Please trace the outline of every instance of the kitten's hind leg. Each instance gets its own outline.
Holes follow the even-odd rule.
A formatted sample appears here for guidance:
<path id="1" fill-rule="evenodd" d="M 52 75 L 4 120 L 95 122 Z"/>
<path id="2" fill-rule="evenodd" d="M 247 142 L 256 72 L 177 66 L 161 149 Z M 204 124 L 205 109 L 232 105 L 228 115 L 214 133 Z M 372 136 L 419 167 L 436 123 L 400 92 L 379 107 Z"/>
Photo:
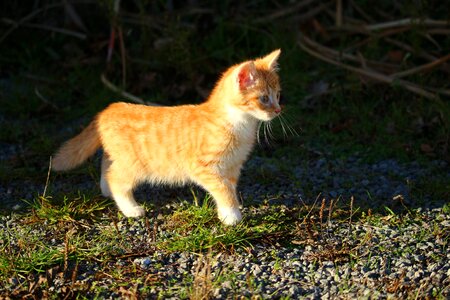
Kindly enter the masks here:
<path id="1" fill-rule="evenodd" d="M 100 186 L 102 194 L 105 197 L 111 198 L 112 195 L 110 190 L 108 181 L 107 180 L 106 175 L 111 164 L 111 159 L 110 161 L 109 156 L 105 151 L 102 156 L 101 171 Z"/>
<path id="2" fill-rule="evenodd" d="M 136 202 L 133 196 L 133 191 L 134 183 L 132 179 L 134 177 L 123 171 L 117 171 L 114 167 L 114 165 L 111 165 L 106 175 L 106 176 L 111 194 L 121 212 L 127 217 L 140 217 L 145 215 L 145 209 Z"/>

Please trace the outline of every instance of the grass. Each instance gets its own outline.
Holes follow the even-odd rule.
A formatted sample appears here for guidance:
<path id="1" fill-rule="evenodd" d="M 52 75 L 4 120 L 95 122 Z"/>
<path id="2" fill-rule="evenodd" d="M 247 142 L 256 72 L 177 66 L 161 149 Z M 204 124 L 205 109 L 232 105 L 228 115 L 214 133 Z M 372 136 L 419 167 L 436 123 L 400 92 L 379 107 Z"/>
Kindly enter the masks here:
<path id="1" fill-rule="evenodd" d="M 270 214 L 263 216 L 259 216 L 249 215 L 246 220 L 236 226 L 231 227 L 225 226 L 218 222 L 214 208 L 211 204 L 211 199 L 206 196 L 201 206 L 194 206 L 187 209 L 183 207 L 178 210 L 169 218 L 167 228 L 173 234 L 159 244 L 160 247 L 170 251 L 201 251 L 209 249 L 212 250 L 231 250 L 235 248 L 247 247 L 251 247 L 253 242 L 261 240 L 264 238 L 269 239 L 273 235 L 278 235 L 286 230 L 288 220 L 280 222 L 280 218 L 285 217 L 282 212 L 274 211 Z"/>
<path id="2" fill-rule="evenodd" d="M 136 284 L 142 284 L 142 271 L 126 264 L 119 268 L 110 266 L 110 263 L 122 259 L 126 261 L 135 257 L 141 257 L 153 253 L 155 249 L 171 252 L 200 252 L 209 251 L 208 257 L 201 255 L 198 260 L 197 274 L 192 279 L 186 278 L 185 284 L 192 287 L 186 293 L 197 299 L 216 284 L 230 278 L 227 274 L 225 278 L 213 277 L 208 270 L 212 256 L 222 252 L 233 252 L 240 248 L 252 248 L 255 243 L 284 244 L 289 246 L 291 239 L 298 235 L 297 229 L 294 225 L 296 219 L 308 212 L 299 210 L 289 210 L 284 207 L 265 207 L 265 213 L 250 214 L 244 222 L 234 227 L 226 227 L 220 224 L 208 197 L 198 206 L 184 204 L 176 211 L 166 216 L 164 231 L 172 234 L 157 234 L 156 241 L 137 240 L 132 236 L 122 234 L 120 229 L 123 225 L 131 231 L 135 222 L 146 222 L 111 215 L 109 204 L 101 201 L 91 201 L 83 194 L 74 199 L 64 198 L 57 203 L 49 197 L 39 197 L 31 204 L 32 210 L 21 215 L 21 224 L 1 231 L 0 280 L 6 286 L 12 280 L 17 280 L 29 288 L 34 284 L 27 279 L 33 274 L 45 274 L 52 270 L 68 282 L 78 273 L 78 264 L 100 264 L 98 276 L 107 276 L 115 279 L 117 291 L 124 284 L 128 289 L 130 285 L 126 278 L 137 275 Z M 95 293 L 103 293 L 93 285 L 77 287 Z M 145 226 L 148 235 L 154 234 L 152 226 Z M 319 253 L 315 259 L 321 260 L 325 254 Z M 53 279 L 47 279 L 46 284 L 51 285 Z M 156 287 L 161 279 L 156 278 Z M 282 267 L 274 265 L 277 270 Z"/>

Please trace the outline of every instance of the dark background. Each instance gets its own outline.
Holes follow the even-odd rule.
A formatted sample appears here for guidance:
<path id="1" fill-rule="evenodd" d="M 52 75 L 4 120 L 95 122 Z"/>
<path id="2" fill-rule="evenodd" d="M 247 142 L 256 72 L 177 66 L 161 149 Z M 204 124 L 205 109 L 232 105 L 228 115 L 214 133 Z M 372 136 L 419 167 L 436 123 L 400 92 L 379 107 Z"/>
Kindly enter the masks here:
<path id="1" fill-rule="evenodd" d="M 37 1 L 3 1 L 0 5 L 0 142 L 3 180 L 42 173 L 48 166 L 48 158 L 63 141 L 81 130 L 96 113 L 113 101 L 132 101 L 124 92 L 148 102 L 170 105 L 202 102 L 222 71 L 232 64 L 281 48 L 280 68 L 286 120 L 299 135 L 290 134 L 284 139 L 279 125 L 274 124 L 276 135 L 271 148 L 264 144 L 257 149 L 264 155 L 276 155 L 286 152 L 294 154 L 304 146 L 323 148 L 342 156 L 357 152 L 366 153 L 368 158 L 393 157 L 408 160 L 449 159 L 449 64 L 446 60 L 450 50 L 449 1 L 173 1 Z M 303 44 L 315 53 L 368 72 L 363 74 L 324 61 L 305 51 Z M 382 83 L 375 74 L 389 75 L 427 65 L 405 77 Z M 370 29 L 366 26 L 385 24 L 378 29 Z M 418 92 L 407 88 L 411 85 L 418 87 Z M 315 44 L 305 43 L 306 38 Z"/>

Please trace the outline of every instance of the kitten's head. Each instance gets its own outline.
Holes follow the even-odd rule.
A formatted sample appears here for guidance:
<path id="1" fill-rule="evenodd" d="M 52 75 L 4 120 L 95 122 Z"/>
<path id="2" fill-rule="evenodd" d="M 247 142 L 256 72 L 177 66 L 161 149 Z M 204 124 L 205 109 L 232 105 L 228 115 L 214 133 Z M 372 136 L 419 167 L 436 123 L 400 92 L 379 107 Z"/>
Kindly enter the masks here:
<path id="1" fill-rule="evenodd" d="M 234 69 L 233 75 L 238 93 L 241 95 L 239 103 L 235 103 L 239 108 L 259 120 L 264 121 L 269 121 L 281 113 L 281 108 L 279 103 L 281 90 L 279 82 L 279 78 L 277 73 L 278 69 L 278 65 L 277 61 L 282 50 L 278 49 L 263 57 L 258 59 L 242 63 Z"/>

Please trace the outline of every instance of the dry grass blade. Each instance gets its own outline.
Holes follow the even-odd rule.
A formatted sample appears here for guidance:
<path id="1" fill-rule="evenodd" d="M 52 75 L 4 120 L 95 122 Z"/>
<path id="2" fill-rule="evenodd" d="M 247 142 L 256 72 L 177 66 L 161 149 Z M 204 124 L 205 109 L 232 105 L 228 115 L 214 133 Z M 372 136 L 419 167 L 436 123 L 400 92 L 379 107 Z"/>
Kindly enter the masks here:
<path id="1" fill-rule="evenodd" d="M 2 20 L 3 23 L 15 25 L 11 28 L 16 28 L 20 25 L 26 27 L 39 29 L 51 31 L 71 36 L 78 38 L 82 40 L 86 39 L 86 34 L 67 29 L 54 27 L 46 25 L 30 23 L 20 23 L 10 19 L 4 18 Z M 4 35 L 1 39 L 0 37 L 0 43 L 6 36 Z"/>
<path id="2" fill-rule="evenodd" d="M 310 42 L 313 45 L 315 49 L 320 50 L 321 53 L 324 54 L 338 58 L 339 60 L 344 59 L 355 62 L 361 62 L 361 58 L 357 56 L 347 53 L 343 51 L 341 52 L 324 46 L 309 39 L 305 37 L 309 43 Z M 365 64 L 369 67 L 374 68 L 385 70 L 398 70 L 399 66 L 394 64 L 364 59 Z M 347 51 L 356 47 L 353 47 L 345 49 Z M 357 45 L 360 46 L 362 45 Z"/>
<path id="3" fill-rule="evenodd" d="M 118 33 L 120 49 L 121 58 L 122 66 L 122 86 L 125 87 L 126 87 L 126 68 L 127 70 L 126 63 L 126 56 L 125 43 L 124 43 L 122 27 L 120 25 L 118 28 Z"/>
<path id="4" fill-rule="evenodd" d="M 159 104 L 151 102 L 147 102 L 142 99 L 123 90 L 116 86 L 112 83 L 106 78 L 105 74 L 101 74 L 101 80 L 104 85 L 111 90 L 132 101 L 136 103 L 141 104 L 153 106 L 160 106 Z"/>
<path id="5" fill-rule="evenodd" d="M 46 11 L 53 8 L 62 6 L 64 4 L 62 3 L 54 3 L 56 4 L 51 4 L 43 7 L 39 9 L 33 11 L 29 14 L 18 21 L 17 22 L 9 23 L 13 25 L 0 37 L 0 44 L 7 37 L 16 29 L 21 25 L 26 22 L 32 19 L 38 15 L 42 12 Z"/>
<path id="6" fill-rule="evenodd" d="M 446 62 L 446 61 L 450 59 L 450 54 L 444 56 L 429 63 L 419 66 L 403 71 L 393 74 L 390 76 L 397 78 L 408 76 L 414 74 L 431 69 Z"/>
<path id="7" fill-rule="evenodd" d="M 450 35 L 450 29 L 439 28 L 436 28 L 428 30 L 428 33 L 434 35 Z"/>
<path id="8" fill-rule="evenodd" d="M 392 38 L 385 38 L 385 41 L 402 49 L 408 52 L 414 53 L 415 54 L 419 56 L 432 62 L 438 59 L 438 57 L 437 57 L 419 49 L 419 50 L 414 49 L 413 47 Z M 440 66 L 442 67 L 440 68 L 448 73 L 450 73 L 450 66 L 444 63 Z"/>
<path id="9" fill-rule="evenodd" d="M 287 15 L 292 14 L 296 11 L 301 9 L 310 4 L 316 2 L 313 0 L 304 0 L 292 6 L 278 10 L 267 16 L 262 17 L 255 20 L 254 23 L 258 24 L 259 23 L 263 23 L 277 19 L 283 17 Z"/>
<path id="10" fill-rule="evenodd" d="M 52 167 L 52 157 L 50 156 L 49 160 L 49 164 L 48 169 L 46 181 L 42 197 L 45 198 L 46 196 L 47 189 L 49 184 L 50 175 Z"/>
<path id="11" fill-rule="evenodd" d="M 211 264 L 210 260 L 211 254 L 209 252 L 207 256 L 202 255 L 201 254 L 197 260 L 197 265 L 195 273 L 195 276 L 193 284 L 191 293 L 189 298 L 192 300 L 204 300 L 211 299 L 213 290 L 212 278 L 211 269 Z"/>
<path id="12" fill-rule="evenodd" d="M 412 92 L 422 96 L 429 99 L 436 99 L 439 97 L 434 93 L 426 90 L 413 83 L 400 79 L 385 75 L 381 73 L 372 70 L 364 69 L 356 67 L 340 62 L 328 57 L 317 51 L 311 48 L 318 44 L 305 36 L 301 36 L 298 44 L 303 50 L 311 55 L 324 61 L 337 66 L 367 77 L 375 80 L 391 84 L 395 83 L 395 84 Z M 320 48 L 326 48 L 322 44 Z M 330 48 L 329 51 L 333 51 Z"/>
<path id="13" fill-rule="evenodd" d="M 327 3 L 322 3 L 319 5 L 313 8 L 309 9 L 303 14 L 292 17 L 292 22 L 295 23 L 295 22 L 300 23 L 304 22 L 311 19 L 318 14 L 332 6 L 334 4 L 333 1 L 331 1 Z"/>
<path id="14" fill-rule="evenodd" d="M 82 19 L 77 12 L 72 3 L 70 3 L 66 0 L 63 1 L 67 16 L 70 18 L 73 23 L 85 32 L 87 32 L 87 29 Z"/>
<path id="15" fill-rule="evenodd" d="M 370 22 L 374 22 L 374 19 L 363 10 L 355 1 L 351 0 L 349 1 L 351 5 L 360 15 L 366 19 L 366 21 Z"/>
<path id="16" fill-rule="evenodd" d="M 343 23 L 343 7 L 342 0 L 337 0 L 336 3 L 336 21 L 336 27 L 341 27 Z"/>
<path id="17" fill-rule="evenodd" d="M 407 19 L 396 20 L 394 21 L 375 24 L 365 26 L 365 29 L 371 31 L 384 29 L 389 28 L 405 26 L 414 25 L 436 26 L 448 26 L 450 22 L 441 20 L 424 19 L 410 18 L 405 18 Z"/>

